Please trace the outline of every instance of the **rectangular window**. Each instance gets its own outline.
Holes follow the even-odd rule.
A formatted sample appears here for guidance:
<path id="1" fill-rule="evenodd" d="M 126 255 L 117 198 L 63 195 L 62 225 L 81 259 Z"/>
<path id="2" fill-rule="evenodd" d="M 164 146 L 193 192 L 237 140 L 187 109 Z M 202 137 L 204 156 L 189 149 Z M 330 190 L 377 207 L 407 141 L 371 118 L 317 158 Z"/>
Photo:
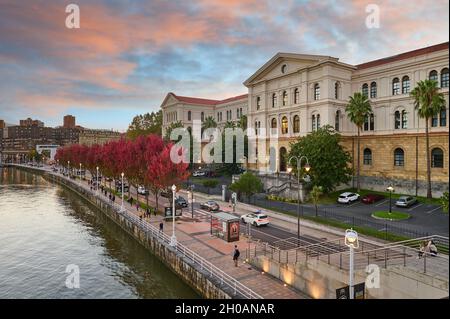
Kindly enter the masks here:
<path id="1" fill-rule="evenodd" d="M 394 82 L 393 85 L 393 95 L 397 95 L 400 94 L 400 82 Z"/>
<path id="2" fill-rule="evenodd" d="M 364 153 L 363 158 L 363 164 L 366 165 L 372 165 L 372 161 L 371 154 L 369 153 Z"/>
<path id="3" fill-rule="evenodd" d="M 369 129 L 369 120 L 368 116 L 365 116 L 364 123 L 363 131 L 364 129 L 364 131 L 368 131 Z"/>
<path id="4" fill-rule="evenodd" d="M 373 131 L 374 131 L 374 116 L 372 113 L 370 116 L 370 130 Z"/>
<path id="5" fill-rule="evenodd" d="M 397 166 L 404 166 L 404 158 L 403 154 L 395 154 L 394 159 L 394 165 Z"/>
<path id="6" fill-rule="evenodd" d="M 434 115 L 431 120 L 431 126 L 433 127 L 437 127 L 438 125 L 438 116 L 436 115 Z"/>
<path id="7" fill-rule="evenodd" d="M 440 125 L 441 127 L 445 127 L 446 125 L 446 111 L 445 109 L 441 111 L 440 114 Z"/>

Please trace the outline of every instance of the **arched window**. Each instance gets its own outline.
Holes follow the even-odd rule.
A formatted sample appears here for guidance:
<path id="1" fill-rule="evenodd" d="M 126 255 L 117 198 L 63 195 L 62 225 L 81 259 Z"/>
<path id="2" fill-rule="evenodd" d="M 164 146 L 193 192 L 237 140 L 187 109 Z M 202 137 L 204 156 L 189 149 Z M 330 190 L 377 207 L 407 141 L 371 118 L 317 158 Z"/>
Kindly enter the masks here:
<path id="1" fill-rule="evenodd" d="M 402 129 L 406 129 L 407 127 L 407 113 L 404 109 L 402 112 L 402 119 L 401 121 Z"/>
<path id="2" fill-rule="evenodd" d="M 396 129 L 400 129 L 400 123 L 401 125 L 400 116 L 400 111 L 396 111 L 394 117 L 394 128 Z"/>
<path id="3" fill-rule="evenodd" d="M 255 121 L 255 135 L 258 135 L 258 123 L 259 122 Z"/>
<path id="4" fill-rule="evenodd" d="M 398 78 L 394 78 L 392 84 L 392 95 L 396 95 L 400 94 L 400 82 Z"/>
<path id="5" fill-rule="evenodd" d="M 275 128 L 276 130 L 277 126 L 277 122 L 276 118 L 272 118 L 271 123 L 271 128 L 273 129 Z"/>
<path id="6" fill-rule="evenodd" d="M 440 111 L 440 125 L 441 127 L 445 127 L 446 125 L 446 110 L 445 108 Z"/>
<path id="7" fill-rule="evenodd" d="M 282 101 L 282 105 L 285 106 L 286 106 L 288 101 L 286 100 L 288 100 L 288 96 L 287 91 L 283 91 L 282 96 L 283 100 Z"/>
<path id="8" fill-rule="evenodd" d="M 299 90 L 297 87 L 294 91 L 294 104 L 298 104 L 299 102 Z"/>
<path id="9" fill-rule="evenodd" d="M 400 148 L 396 148 L 394 152 L 394 166 L 404 166 L 404 153 L 403 149 Z"/>
<path id="10" fill-rule="evenodd" d="M 335 83 L 334 91 L 335 95 L 335 99 L 338 99 L 339 97 L 339 91 L 340 83 L 338 82 Z"/>
<path id="11" fill-rule="evenodd" d="M 316 118 L 317 120 L 317 126 L 316 124 L 318 130 L 320 127 L 320 114 L 318 114 Z"/>
<path id="12" fill-rule="evenodd" d="M 372 82 L 370 86 L 370 98 L 376 98 L 377 96 L 377 84 L 376 82 Z"/>
<path id="13" fill-rule="evenodd" d="M 316 129 L 316 116 L 314 115 L 312 115 L 312 131 L 315 131 Z"/>
<path id="14" fill-rule="evenodd" d="M 374 115 L 372 112 L 369 117 L 370 117 L 370 130 L 373 131 L 374 129 Z"/>
<path id="15" fill-rule="evenodd" d="M 444 166 L 444 154 L 441 148 L 433 148 L 431 152 L 431 167 L 436 168 L 443 168 Z"/>
<path id="16" fill-rule="evenodd" d="M 279 153 L 279 163 L 280 161 L 279 168 L 280 172 L 284 172 L 286 171 L 287 163 L 287 151 L 285 147 L 281 147 Z"/>
<path id="17" fill-rule="evenodd" d="M 272 106 L 273 108 L 276 107 L 277 101 L 277 97 L 276 93 L 273 93 L 272 96 Z"/>
<path id="18" fill-rule="evenodd" d="M 363 129 L 364 131 L 368 131 L 369 129 L 369 115 L 365 115 L 364 120 Z"/>
<path id="19" fill-rule="evenodd" d="M 372 165 L 372 153 L 371 149 L 367 148 L 365 148 L 363 152 L 363 164 L 366 165 Z"/>
<path id="20" fill-rule="evenodd" d="M 261 98 L 258 96 L 256 99 L 256 109 L 259 110 L 260 110 L 261 102 Z"/>
<path id="21" fill-rule="evenodd" d="M 188 121 L 191 121 L 192 120 L 191 115 L 191 111 L 188 111 Z"/>
<path id="22" fill-rule="evenodd" d="M 363 96 L 368 97 L 369 89 L 368 85 L 366 82 L 364 85 L 363 83 L 362 90 L 362 95 L 365 95 Z"/>
<path id="23" fill-rule="evenodd" d="M 204 112 L 201 112 L 201 120 L 203 123 L 204 119 Z"/>
<path id="24" fill-rule="evenodd" d="M 406 94 L 410 92 L 410 80 L 408 76 L 404 76 L 402 79 L 402 94 Z"/>
<path id="25" fill-rule="evenodd" d="M 300 131 L 300 119 L 298 115 L 295 115 L 293 119 L 293 132 L 295 133 L 299 133 Z"/>
<path id="26" fill-rule="evenodd" d="M 335 114 L 335 130 L 338 131 L 340 130 L 340 110 L 337 110 Z"/>
<path id="27" fill-rule="evenodd" d="M 432 70 L 429 74 L 429 80 L 432 80 L 438 82 L 438 74 L 436 70 Z"/>
<path id="28" fill-rule="evenodd" d="M 288 121 L 287 117 L 284 116 L 282 119 L 281 124 L 281 128 L 282 134 L 287 134 L 288 132 Z"/>
<path id="29" fill-rule="evenodd" d="M 438 114 L 434 114 L 431 119 L 431 127 L 437 127 L 439 122 L 439 116 Z"/>
<path id="30" fill-rule="evenodd" d="M 447 68 L 445 68 L 441 70 L 441 88 L 448 88 L 449 86 L 449 69 Z"/>
<path id="31" fill-rule="evenodd" d="M 314 86 L 314 100 L 319 100 L 320 98 L 320 87 L 318 83 L 317 82 Z"/>

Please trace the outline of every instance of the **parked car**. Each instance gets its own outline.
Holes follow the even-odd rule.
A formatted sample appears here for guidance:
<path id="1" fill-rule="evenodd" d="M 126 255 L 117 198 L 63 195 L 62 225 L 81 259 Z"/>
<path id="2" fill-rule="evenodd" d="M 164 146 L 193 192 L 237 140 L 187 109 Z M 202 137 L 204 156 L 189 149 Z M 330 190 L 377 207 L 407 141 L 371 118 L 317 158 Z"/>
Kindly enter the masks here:
<path id="1" fill-rule="evenodd" d="M 343 192 L 345 193 L 340 194 L 337 200 L 340 203 L 345 204 L 349 204 L 358 200 L 360 196 L 359 194 L 355 193 L 347 192 Z"/>
<path id="2" fill-rule="evenodd" d="M 205 209 L 211 211 L 216 211 L 220 209 L 220 206 L 214 201 L 210 201 L 212 200 L 205 202 L 200 204 L 200 208 L 203 209 Z"/>
<path id="3" fill-rule="evenodd" d="M 138 186 L 137 193 L 141 195 L 147 195 L 149 194 L 149 190 L 148 190 L 143 186 Z"/>
<path id="4" fill-rule="evenodd" d="M 363 203 L 368 204 L 372 204 L 385 198 L 386 197 L 380 194 L 368 194 L 364 196 L 363 196 L 361 200 Z"/>
<path id="5" fill-rule="evenodd" d="M 183 197 L 179 196 L 175 199 L 175 205 L 177 209 L 181 208 L 185 208 L 188 207 L 188 203 L 187 202 Z"/>
<path id="6" fill-rule="evenodd" d="M 192 174 L 193 177 L 203 177 L 207 175 L 208 174 L 204 171 L 196 170 L 198 171 L 194 171 Z"/>
<path id="7" fill-rule="evenodd" d="M 163 191 L 160 192 L 160 196 L 166 198 L 172 198 L 172 192 L 163 190 Z"/>
<path id="8" fill-rule="evenodd" d="M 241 221 L 245 223 L 250 223 L 250 224 L 258 227 L 260 226 L 269 224 L 269 220 L 268 216 L 262 213 L 251 213 L 249 214 L 248 214 L 241 216 Z"/>
<path id="9" fill-rule="evenodd" d="M 401 207 L 408 207 L 416 203 L 417 201 L 418 200 L 414 197 L 410 196 L 402 196 L 398 198 L 398 199 L 395 203 L 396 206 Z"/>
<path id="10" fill-rule="evenodd" d="M 119 181 L 117 181 L 115 185 L 116 189 L 117 192 L 121 192 L 122 190 L 122 183 Z M 125 182 L 123 186 L 123 191 L 126 192 L 130 191 L 129 190 L 129 184 L 128 186 Z M 95 179 L 94 182 L 92 183 L 95 183 Z"/>

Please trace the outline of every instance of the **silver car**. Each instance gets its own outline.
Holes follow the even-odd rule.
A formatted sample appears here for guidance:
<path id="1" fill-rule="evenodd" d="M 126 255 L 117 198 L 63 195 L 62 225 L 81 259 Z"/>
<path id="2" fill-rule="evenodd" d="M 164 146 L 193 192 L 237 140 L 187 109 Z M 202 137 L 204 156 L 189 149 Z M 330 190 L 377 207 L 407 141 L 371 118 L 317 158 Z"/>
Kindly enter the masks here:
<path id="1" fill-rule="evenodd" d="M 401 207 L 408 207 L 416 203 L 417 201 L 418 200 L 414 197 L 410 196 L 401 196 L 395 203 L 396 206 Z"/>

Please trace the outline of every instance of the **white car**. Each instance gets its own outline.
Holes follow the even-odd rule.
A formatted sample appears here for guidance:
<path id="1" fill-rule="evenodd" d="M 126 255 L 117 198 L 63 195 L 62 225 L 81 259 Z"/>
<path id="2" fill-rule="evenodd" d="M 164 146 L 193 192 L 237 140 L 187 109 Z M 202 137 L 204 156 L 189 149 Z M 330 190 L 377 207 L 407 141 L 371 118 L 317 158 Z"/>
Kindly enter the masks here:
<path id="1" fill-rule="evenodd" d="M 142 186 L 139 186 L 137 190 L 138 194 L 145 195 L 149 194 L 149 191 Z"/>
<path id="2" fill-rule="evenodd" d="M 192 175 L 194 177 L 199 177 L 206 176 L 206 172 L 202 171 L 194 171 Z"/>
<path id="3" fill-rule="evenodd" d="M 339 204 L 340 203 L 345 204 L 350 204 L 350 203 L 358 200 L 360 196 L 359 194 L 355 193 L 347 192 L 343 192 L 345 193 L 340 194 L 337 200 Z"/>
<path id="4" fill-rule="evenodd" d="M 249 223 L 252 225 L 260 227 L 259 226 L 270 224 L 269 223 L 269 219 L 267 215 L 260 213 L 250 213 L 252 214 L 248 214 L 241 216 L 241 221 L 244 223 Z"/>

